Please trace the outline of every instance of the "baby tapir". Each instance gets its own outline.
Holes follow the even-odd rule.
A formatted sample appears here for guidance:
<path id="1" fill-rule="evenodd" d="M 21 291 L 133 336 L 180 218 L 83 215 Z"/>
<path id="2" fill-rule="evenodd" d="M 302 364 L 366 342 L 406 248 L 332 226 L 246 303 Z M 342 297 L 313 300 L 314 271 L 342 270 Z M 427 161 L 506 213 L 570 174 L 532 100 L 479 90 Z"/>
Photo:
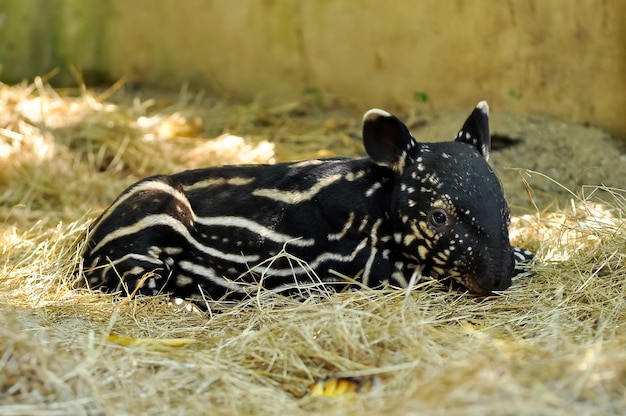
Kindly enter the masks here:
<path id="1" fill-rule="evenodd" d="M 291 292 L 317 284 L 328 286 L 358 282 L 369 287 L 392 286 L 408 287 L 421 275 L 454 280 L 474 293 L 483 295 L 509 288 L 517 261 L 530 259 L 532 255 L 524 250 L 512 248 L 509 241 L 509 211 L 499 180 L 487 163 L 490 146 L 487 102 L 480 102 L 451 143 L 418 143 L 400 120 L 385 111 L 372 108 L 363 118 L 363 142 L 369 158 L 339 158 L 257 166 L 230 166 L 193 170 L 143 179 L 126 189 L 91 227 L 83 264 L 85 281 L 90 287 L 148 294 L 169 293 L 176 297 L 202 299 L 242 298 L 262 288 Z"/>

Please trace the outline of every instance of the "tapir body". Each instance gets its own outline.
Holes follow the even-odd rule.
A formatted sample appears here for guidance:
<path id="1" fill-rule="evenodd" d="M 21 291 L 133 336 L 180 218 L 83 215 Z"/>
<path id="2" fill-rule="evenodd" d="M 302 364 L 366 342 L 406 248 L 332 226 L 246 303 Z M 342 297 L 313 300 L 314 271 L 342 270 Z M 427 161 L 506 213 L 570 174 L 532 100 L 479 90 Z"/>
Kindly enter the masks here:
<path id="1" fill-rule="evenodd" d="M 530 258 L 529 252 L 512 248 L 509 241 L 509 211 L 500 182 L 487 163 L 490 146 L 487 103 L 480 102 L 452 142 L 418 143 L 400 120 L 385 111 L 374 109 L 364 114 L 363 138 L 368 157 L 313 160 L 273 165 L 215 167 L 147 178 L 127 188 L 91 227 L 83 264 L 86 281 L 91 287 L 147 294 L 169 293 L 177 297 L 214 300 L 245 297 L 263 288 L 292 293 L 318 285 L 341 286 L 353 283 L 374 287 L 386 285 L 408 287 L 421 275 L 442 279 L 449 278 L 481 296 L 510 287 L 517 259 Z"/>

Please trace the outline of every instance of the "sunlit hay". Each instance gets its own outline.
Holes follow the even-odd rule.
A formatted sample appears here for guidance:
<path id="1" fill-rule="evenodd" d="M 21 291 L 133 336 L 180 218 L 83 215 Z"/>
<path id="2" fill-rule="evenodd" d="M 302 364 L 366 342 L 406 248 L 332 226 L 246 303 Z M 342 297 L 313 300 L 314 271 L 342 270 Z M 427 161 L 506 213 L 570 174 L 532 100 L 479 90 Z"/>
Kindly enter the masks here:
<path id="1" fill-rule="evenodd" d="M 590 195 L 573 201 L 570 209 L 548 214 L 527 215 L 513 219 L 512 239 L 517 241 L 527 228 L 534 228 L 532 239 L 536 242 L 528 247 L 537 252 L 544 266 L 549 268 L 553 264 L 558 264 L 561 268 L 565 265 L 581 270 L 594 266 L 602 268 L 609 267 L 611 271 L 618 271 L 623 264 L 626 255 L 625 202 L 626 190 L 597 186 L 599 187 L 585 187 L 591 191 Z M 611 200 L 599 202 L 595 196 L 600 190 L 603 195 L 608 195 Z M 528 240 L 528 235 L 524 235 L 524 240 Z"/>
<path id="2" fill-rule="evenodd" d="M 189 168 L 198 168 L 206 166 L 208 161 L 213 161 L 214 164 L 217 159 L 224 164 L 249 164 L 258 163 L 262 161 L 266 163 L 274 163 L 274 145 L 267 141 L 263 141 L 256 145 L 251 144 L 244 139 L 240 137 L 229 134 L 224 134 L 214 139 L 198 146 L 183 155 L 184 159 L 180 163 L 186 163 Z"/>
<path id="3" fill-rule="evenodd" d="M 256 145 L 250 140 L 230 135 L 222 135 L 214 139 L 203 138 L 203 120 L 193 115 L 186 116 L 184 106 L 176 103 L 167 108 L 154 109 L 154 100 L 115 104 L 104 102 L 102 97 L 108 97 L 112 91 L 100 95 L 84 89 L 79 96 L 63 95 L 47 85 L 43 79 L 37 77 L 34 83 L 9 86 L 0 83 L 0 185 L 7 190 L 0 193 L 0 219 L 26 226 L 40 220 L 50 221 L 71 220 L 79 213 L 108 204 L 128 185 L 142 177 L 160 173 L 172 173 L 190 168 L 220 165 L 224 163 L 270 163 L 274 161 L 273 145 L 260 139 Z M 222 111 L 218 108 L 214 118 L 219 118 Z"/>
<path id="4" fill-rule="evenodd" d="M 209 314 L 181 306 L 163 296 L 131 298 L 71 287 L 89 222 L 127 185 L 129 172 L 150 171 L 163 162 L 141 157 L 137 143 L 142 137 L 128 134 L 124 146 L 88 149 L 87 141 L 71 149 L 73 130 L 56 128 L 46 140 L 55 157 L 37 155 L 35 146 L 0 160 L 3 168 L 16 161 L 18 172 L 0 173 L 7 186 L 2 192 L 0 246 L 0 414 L 44 415 L 59 414 L 432 414 L 622 414 L 626 406 L 623 383 L 626 378 L 626 190 L 589 187 L 568 209 L 513 218 L 511 237 L 515 244 L 534 250 L 538 257 L 530 267 L 531 275 L 519 279 L 499 296 L 475 297 L 437 281 L 419 282 L 411 293 L 401 289 L 330 291 L 305 286 L 303 300 L 258 290 L 244 302 L 212 308 Z M 377 381 L 371 388 L 333 398 L 310 395 L 310 385 L 330 377 Z M 148 342 L 125 346 L 110 341 L 109 334 L 146 340 L 191 339 L 187 346 L 153 349 Z M 8 101 L 4 93 L 29 100 L 28 86 L 4 87 L 0 102 Z M 186 139 L 160 132 L 171 146 L 190 152 Z M 0 117 L 21 121 L 13 103 L 8 114 L 0 110 Z M 0 129 L 0 143 L 14 145 L 8 134 Z M 1 127 L 23 135 L 23 131 L 3 122 Z M 183 112 L 179 104 L 169 115 Z M 173 167 L 183 162 L 168 158 Z M 143 167 L 125 165 L 139 161 Z M 211 158 L 220 158 L 217 149 Z"/>

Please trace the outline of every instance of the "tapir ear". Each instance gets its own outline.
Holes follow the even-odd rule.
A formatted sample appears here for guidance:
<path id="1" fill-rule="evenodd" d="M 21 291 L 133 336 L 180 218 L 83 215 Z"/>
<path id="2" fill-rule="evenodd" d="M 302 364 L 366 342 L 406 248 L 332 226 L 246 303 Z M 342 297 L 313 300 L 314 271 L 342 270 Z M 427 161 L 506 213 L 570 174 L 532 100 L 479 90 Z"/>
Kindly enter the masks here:
<path id="1" fill-rule="evenodd" d="M 463 126 L 457 135 L 455 141 L 466 143 L 474 146 L 483 157 L 488 161 L 491 144 L 491 141 L 489 129 L 489 108 L 486 101 L 480 101 L 465 122 Z"/>
<path id="2" fill-rule="evenodd" d="M 378 109 L 371 109 L 365 113 L 363 120 L 363 138 L 364 146 L 368 154 L 373 161 L 380 165 L 389 167 L 399 172 L 403 170 L 407 156 L 410 155 L 417 150 L 417 143 L 414 139 L 406 126 L 397 118 L 388 112 Z"/>

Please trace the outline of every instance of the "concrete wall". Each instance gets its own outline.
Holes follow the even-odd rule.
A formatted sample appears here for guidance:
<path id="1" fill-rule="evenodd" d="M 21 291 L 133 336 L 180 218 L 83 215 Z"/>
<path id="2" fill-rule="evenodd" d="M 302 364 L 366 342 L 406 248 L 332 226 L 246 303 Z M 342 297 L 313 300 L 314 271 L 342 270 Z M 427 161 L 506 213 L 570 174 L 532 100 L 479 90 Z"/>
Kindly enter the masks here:
<path id="1" fill-rule="evenodd" d="M 574 0 L 523 0 L 517 1 L 455 0 L 238 0 L 0 0 L 0 79 L 11 82 L 40 75 L 57 66 L 64 68 L 70 63 L 81 69 L 90 82 L 111 81 L 121 77 L 144 85 L 177 88 L 185 81 L 225 98 L 248 100 L 260 97 L 286 102 L 310 87 L 352 99 L 364 107 L 420 106 L 426 111 L 472 106 L 480 99 L 488 99 L 494 109 L 526 113 L 543 112 L 571 121 L 592 123 L 626 138 L 626 1 Z M 414 102 L 414 92 L 424 92 L 429 96 L 426 104 Z M 67 71 L 55 78 L 59 83 L 73 82 Z"/>

